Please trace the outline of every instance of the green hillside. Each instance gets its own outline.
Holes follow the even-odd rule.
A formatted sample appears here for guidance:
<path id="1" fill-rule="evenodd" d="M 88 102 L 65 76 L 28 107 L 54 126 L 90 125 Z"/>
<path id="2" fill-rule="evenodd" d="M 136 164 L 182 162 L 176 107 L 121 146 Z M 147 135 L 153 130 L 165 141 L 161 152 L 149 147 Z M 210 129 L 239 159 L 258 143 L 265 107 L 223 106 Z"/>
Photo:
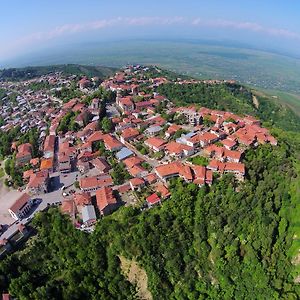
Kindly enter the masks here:
<path id="1" fill-rule="evenodd" d="M 89 66 L 73 64 L 66 64 L 64 65 L 38 66 L 31 67 L 17 68 L 12 68 L 0 70 L 0 80 L 25 80 L 30 79 L 46 74 L 54 72 L 62 72 L 67 75 L 79 75 L 83 76 L 104 78 L 109 76 L 113 74 L 117 70 L 114 68 L 99 66 Z"/>
<path id="2" fill-rule="evenodd" d="M 239 114 L 249 114 L 257 117 L 261 120 L 265 122 L 268 127 L 276 126 L 277 127 L 285 130 L 300 131 L 300 117 L 283 101 L 279 101 L 279 99 L 275 99 L 270 95 L 266 93 L 260 93 L 238 84 L 228 84 L 210 85 L 202 83 L 186 85 L 179 85 L 171 83 L 169 84 L 159 86 L 158 91 L 174 102 L 178 105 L 196 104 L 213 109 L 227 110 Z M 252 98 L 256 96 L 258 103 L 258 108 L 254 103 Z"/>
<path id="3" fill-rule="evenodd" d="M 271 97 L 273 101 L 286 104 L 288 106 L 297 114 L 300 116 L 300 95 L 295 94 L 277 90 L 267 90 L 255 89 L 255 93 L 264 97 L 266 96 L 270 98 Z"/>

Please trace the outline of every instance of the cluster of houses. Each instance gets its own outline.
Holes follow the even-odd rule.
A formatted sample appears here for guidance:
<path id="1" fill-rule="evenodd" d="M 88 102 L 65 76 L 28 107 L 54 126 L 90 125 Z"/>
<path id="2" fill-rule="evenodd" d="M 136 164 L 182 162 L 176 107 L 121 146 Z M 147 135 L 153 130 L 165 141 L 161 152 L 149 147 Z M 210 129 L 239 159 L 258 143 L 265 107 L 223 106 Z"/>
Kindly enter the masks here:
<path id="1" fill-rule="evenodd" d="M 246 173 L 243 157 L 246 150 L 264 143 L 276 145 L 277 141 L 266 128 L 262 127 L 260 121 L 251 116 L 241 116 L 228 112 L 193 106 L 187 107 L 177 107 L 165 97 L 156 92 L 156 87 L 170 81 L 158 72 L 158 76 L 149 76 L 149 67 L 131 66 L 102 82 L 101 86 L 116 93 L 116 102 L 111 104 L 119 113 L 110 117 L 113 127 L 112 132 L 104 133 L 99 126 L 99 116 L 101 108 L 101 99 L 94 98 L 89 105 L 76 98 L 56 108 L 47 108 L 44 113 L 50 123 L 49 133 L 43 140 L 42 147 L 43 157 L 32 157 L 32 147 L 29 143 L 15 146 L 17 164 L 21 166 L 28 164 L 32 167 L 22 174 L 27 185 L 27 192 L 32 196 L 50 192 L 49 183 L 52 173 L 57 172 L 63 176 L 79 170 L 78 185 L 74 194 L 62 196 L 62 211 L 69 214 L 75 223 L 80 220 L 87 225 L 93 224 L 98 216 L 109 214 L 119 206 L 123 195 L 127 193 L 144 191 L 145 186 L 147 191 L 146 203 L 150 207 L 171 196 L 168 188 L 169 180 L 177 177 L 200 186 L 213 184 L 213 172 L 221 174 L 228 173 L 234 174 L 238 180 L 243 180 Z M 112 176 L 113 167 L 110 162 L 111 157 L 129 173 L 130 179 L 124 184 L 116 185 Z M 76 113 L 75 121 L 79 129 L 75 131 L 58 132 L 58 128 L 64 116 L 71 111 Z M 13 206 L 10 212 L 14 218 L 21 218 L 27 207 L 20 204 L 17 210 Z M 78 84 L 81 90 L 89 88 L 93 82 L 84 77 Z M 205 157 L 208 163 L 204 165 L 195 165 L 193 158 Z M 189 80 L 177 80 L 176 84 L 191 84 Z M 172 122 L 164 116 L 175 115 Z M 219 81 L 213 81 L 208 84 L 219 84 Z M 99 150 L 104 148 L 104 152 Z M 30 201 L 26 198 L 29 205 Z"/>
<path id="2" fill-rule="evenodd" d="M 79 192 L 71 196 L 66 198 L 62 203 L 61 207 L 61 211 L 69 215 L 74 223 L 75 224 L 88 227 L 94 224 L 99 216 L 104 216 L 109 214 L 118 208 L 120 204 L 117 200 L 115 196 L 114 192 L 110 186 L 104 186 L 97 190 L 94 196 L 92 197 L 90 192 Z M 79 223 L 78 220 L 82 220 L 82 223 Z"/>
<path id="3" fill-rule="evenodd" d="M 69 86 L 76 76 L 64 76 L 60 73 L 51 73 L 53 74 L 44 75 L 37 78 L 24 81 L 14 82 L 0 82 L 0 88 L 7 91 L 7 96 L 2 99 L 2 103 L 0 109 L 0 114 L 3 119 L 4 123 L 1 127 L 1 130 L 6 131 L 19 125 L 22 133 L 26 132 L 32 128 L 37 128 L 41 138 L 45 137 L 47 130 L 46 113 L 50 107 L 54 110 L 60 107 L 61 103 L 61 100 L 56 98 L 51 95 L 50 91 L 40 90 L 33 90 L 30 88 L 32 84 L 49 83 L 50 85 L 59 89 L 64 86 Z M 13 101 L 11 95 L 15 96 Z M 32 120 L 36 120 L 33 123 Z"/>

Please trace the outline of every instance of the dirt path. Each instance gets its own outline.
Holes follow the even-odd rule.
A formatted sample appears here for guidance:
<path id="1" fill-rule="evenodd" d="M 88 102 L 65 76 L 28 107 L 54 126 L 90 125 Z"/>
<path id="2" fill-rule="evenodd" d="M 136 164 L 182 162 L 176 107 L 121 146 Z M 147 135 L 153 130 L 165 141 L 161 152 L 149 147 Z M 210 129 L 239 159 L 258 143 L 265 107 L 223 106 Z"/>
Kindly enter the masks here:
<path id="1" fill-rule="evenodd" d="M 146 273 L 135 261 L 126 259 L 125 257 L 121 256 L 119 256 L 121 263 L 121 268 L 125 277 L 127 278 L 129 282 L 137 286 L 137 290 L 138 290 L 137 294 L 139 299 L 144 300 L 151 300 L 153 299 L 151 294 L 149 290 L 148 289 L 148 278 Z"/>
<path id="2" fill-rule="evenodd" d="M 259 102 L 256 96 L 254 94 L 252 98 L 253 102 L 253 103 L 257 110 L 259 107 Z"/>

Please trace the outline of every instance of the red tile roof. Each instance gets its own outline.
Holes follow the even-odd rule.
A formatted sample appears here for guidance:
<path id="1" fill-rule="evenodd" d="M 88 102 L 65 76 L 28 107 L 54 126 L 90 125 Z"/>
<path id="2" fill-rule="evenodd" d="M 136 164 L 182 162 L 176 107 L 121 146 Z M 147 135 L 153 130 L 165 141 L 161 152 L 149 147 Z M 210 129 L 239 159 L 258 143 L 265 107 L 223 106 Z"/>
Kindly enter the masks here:
<path id="1" fill-rule="evenodd" d="M 157 175 L 152 173 L 153 174 L 148 174 L 145 178 L 146 181 L 150 184 L 151 184 L 157 181 Z"/>
<path id="2" fill-rule="evenodd" d="M 162 183 L 157 183 L 155 187 L 156 192 L 160 193 L 162 198 L 166 198 L 170 196 L 171 194 L 167 187 Z"/>
<path id="3" fill-rule="evenodd" d="M 165 150 L 171 154 L 175 154 L 178 155 L 184 151 L 184 150 L 189 151 L 190 151 L 194 148 L 193 147 L 186 145 L 181 144 L 174 141 L 173 141 L 165 145 Z"/>
<path id="4" fill-rule="evenodd" d="M 138 176 L 138 175 L 142 172 L 148 171 L 146 169 L 139 165 L 134 165 L 133 167 L 128 169 L 128 172 L 134 177 Z"/>
<path id="5" fill-rule="evenodd" d="M 101 211 L 106 207 L 111 204 L 116 204 L 117 202 L 116 198 L 113 196 L 113 192 L 111 188 L 107 187 L 103 187 L 96 192 L 96 197 L 97 205 L 100 211 Z"/>
<path id="6" fill-rule="evenodd" d="M 27 186 L 29 188 L 38 188 L 46 183 L 46 181 L 48 177 L 48 172 L 45 172 L 41 171 L 36 173 L 35 173 L 30 176 L 30 178 L 29 182 Z"/>
<path id="7" fill-rule="evenodd" d="M 156 137 L 152 137 L 148 139 L 143 142 L 150 147 L 153 148 L 153 147 L 158 148 L 159 148 L 165 144 L 166 144 L 166 141 L 160 138 Z"/>
<path id="8" fill-rule="evenodd" d="M 103 139 L 106 147 L 108 150 L 112 150 L 116 148 L 120 148 L 124 145 L 122 143 L 117 140 L 117 139 L 112 136 L 108 134 L 106 134 Z"/>
<path id="9" fill-rule="evenodd" d="M 44 152 L 49 151 L 50 151 L 54 152 L 55 140 L 56 139 L 55 135 L 49 135 L 45 138 L 44 145 Z"/>
<path id="10" fill-rule="evenodd" d="M 46 159 L 42 159 L 41 162 L 40 169 L 43 170 L 47 170 L 53 168 L 53 158 L 50 158 Z"/>
<path id="11" fill-rule="evenodd" d="M 84 193 L 76 193 L 73 198 L 76 205 L 77 206 L 82 206 L 91 204 L 91 195 L 90 193 L 86 193 L 82 192 Z"/>
<path id="12" fill-rule="evenodd" d="M 113 182 L 112 178 L 108 175 L 104 175 L 102 176 L 98 176 L 83 178 L 80 179 L 80 186 L 82 189 L 86 189 L 99 188 L 105 186 L 109 186 L 113 184 Z"/>
<path id="13" fill-rule="evenodd" d="M 160 202 L 160 199 L 156 193 L 155 193 L 151 195 L 146 198 L 146 201 L 150 204 L 155 204 Z"/>
<path id="14" fill-rule="evenodd" d="M 26 193 L 23 193 L 14 203 L 9 209 L 14 212 L 16 212 L 20 209 L 30 200 L 30 196 Z"/>
<path id="15" fill-rule="evenodd" d="M 26 144 L 22 144 L 18 146 L 18 152 L 16 156 L 17 158 L 22 157 L 27 155 L 31 155 L 32 147 L 33 146 L 29 143 L 24 143 Z"/>
<path id="16" fill-rule="evenodd" d="M 136 177 L 132 179 L 131 178 L 130 182 L 132 185 L 133 186 L 137 186 L 144 185 L 145 183 L 145 181 L 141 178 Z"/>
<path id="17" fill-rule="evenodd" d="M 75 203 L 74 201 L 69 199 L 66 199 L 62 201 L 62 205 L 60 206 L 61 212 L 62 210 L 62 213 L 70 215 L 70 217 L 74 218 L 75 217 L 76 209 Z"/>
<path id="18" fill-rule="evenodd" d="M 119 193 L 125 193 L 131 190 L 130 185 L 128 184 L 124 185 L 123 185 L 119 187 L 118 188 Z"/>
<path id="19" fill-rule="evenodd" d="M 88 137 L 87 141 L 92 143 L 93 142 L 102 141 L 104 137 L 104 135 L 102 131 L 97 131 L 93 133 Z"/>
<path id="20" fill-rule="evenodd" d="M 140 134 L 138 130 L 134 128 L 128 128 L 124 129 L 121 135 L 121 136 L 125 141 L 133 138 L 138 136 Z"/>
<path id="21" fill-rule="evenodd" d="M 133 156 L 128 158 L 124 160 L 123 161 L 123 162 L 126 166 L 128 168 L 132 168 L 133 166 L 141 164 L 143 161 L 144 163 L 144 160 L 136 156 Z"/>
<path id="22" fill-rule="evenodd" d="M 156 172 L 160 175 L 160 177 L 179 176 L 179 175 L 183 177 L 186 180 L 192 180 L 193 178 L 191 170 L 192 169 L 188 166 L 184 165 L 180 162 L 174 162 L 172 163 L 161 165 L 155 168 Z"/>

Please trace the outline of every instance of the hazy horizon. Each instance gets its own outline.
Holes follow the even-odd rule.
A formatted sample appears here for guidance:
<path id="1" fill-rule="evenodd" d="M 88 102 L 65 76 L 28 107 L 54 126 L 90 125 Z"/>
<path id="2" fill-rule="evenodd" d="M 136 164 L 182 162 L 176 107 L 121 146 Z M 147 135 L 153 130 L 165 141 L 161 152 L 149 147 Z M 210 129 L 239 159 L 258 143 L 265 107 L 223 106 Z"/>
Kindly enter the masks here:
<path id="1" fill-rule="evenodd" d="M 39 2 L 30 0 L 22 3 L 6 2 L 2 4 L 2 11 L 6 13 L 1 17 L 0 24 L 5 30 L 0 31 L 0 39 L 3 46 L 0 50 L 0 61 L 2 65 L 28 54 L 41 53 L 50 49 L 56 50 L 76 44 L 122 40 L 149 38 L 163 39 L 167 38 L 182 39 L 197 39 L 223 41 L 229 40 L 256 48 L 282 52 L 292 55 L 300 55 L 299 47 L 300 43 L 300 21 L 297 14 L 300 8 L 300 4 L 290 0 L 283 3 L 275 3 L 269 0 L 262 2 L 256 1 L 243 1 L 243 5 L 237 0 L 226 1 L 226 5 L 220 5 L 219 1 L 214 0 L 204 4 L 199 1 L 160 1 L 154 0 L 146 4 L 136 0 L 131 1 L 129 5 L 123 1 L 117 0 L 112 3 L 102 3 L 92 0 L 87 3 L 68 0 L 62 2 L 56 0 Z"/>

